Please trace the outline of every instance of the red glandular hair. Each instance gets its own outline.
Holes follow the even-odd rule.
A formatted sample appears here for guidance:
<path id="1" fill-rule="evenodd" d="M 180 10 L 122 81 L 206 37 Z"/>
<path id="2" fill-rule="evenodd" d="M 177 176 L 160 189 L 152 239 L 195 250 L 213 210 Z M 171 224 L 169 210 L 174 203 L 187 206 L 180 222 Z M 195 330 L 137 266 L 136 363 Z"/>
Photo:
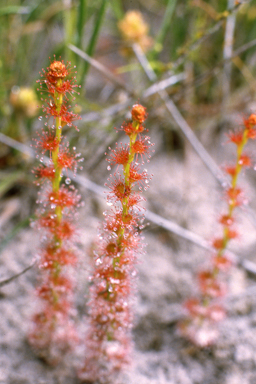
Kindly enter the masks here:
<path id="1" fill-rule="evenodd" d="M 146 186 L 150 178 L 147 173 L 136 160 L 139 153 L 141 162 L 144 163 L 144 156 L 149 157 L 152 145 L 147 137 L 142 136 L 143 129 L 142 124 L 146 117 L 146 109 L 140 105 L 134 105 L 132 109 L 132 121 L 123 125 L 123 129 L 130 139 L 130 144 L 116 144 L 116 148 L 107 155 L 107 160 L 112 166 L 117 166 L 118 170 L 108 180 L 106 186 L 110 191 L 107 195 L 107 203 L 113 207 L 108 211 L 104 212 L 105 220 L 100 229 L 99 237 L 94 257 L 94 265 L 91 277 L 91 282 L 89 308 L 89 325 L 85 342 L 86 354 L 84 365 L 80 372 L 80 378 L 86 382 L 112 382 L 113 377 L 130 361 L 132 317 L 131 300 L 136 272 L 135 266 L 138 254 L 142 252 L 142 247 L 139 230 L 143 216 L 139 205 L 143 201 L 142 192 L 142 186 Z"/>
<path id="2" fill-rule="evenodd" d="M 71 276 L 73 272 L 70 268 L 75 265 L 78 257 L 78 251 L 75 244 L 77 230 L 74 221 L 76 217 L 76 211 L 80 203 L 80 196 L 73 186 L 69 186 L 70 179 L 66 179 L 66 183 L 62 183 L 63 172 L 68 169 L 76 172 L 80 155 L 69 149 L 69 145 L 63 143 L 62 127 L 66 125 L 72 125 L 74 120 L 80 117 L 69 111 L 69 97 L 75 92 L 77 87 L 75 78 L 71 75 L 73 71 L 70 65 L 54 58 L 47 70 L 42 69 L 41 78 L 38 82 L 41 94 L 45 93 L 49 96 L 45 100 L 47 107 L 43 106 L 43 110 L 47 115 L 47 119 L 53 119 L 47 129 L 42 129 L 35 141 L 35 147 L 37 151 L 37 157 L 43 161 L 43 156 L 47 155 L 50 159 L 47 165 L 42 164 L 34 170 L 37 185 L 41 186 L 38 199 L 39 208 L 37 214 L 36 227 L 42 234 L 42 241 L 39 253 L 40 284 L 36 291 L 39 307 L 33 317 L 33 324 L 29 336 L 30 343 L 37 353 L 45 360 L 54 364 L 59 362 L 63 356 L 73 345 L 77 340 L 73 319 L 75 312 L 73 304 L 73 292 L 74 286 Z"/>

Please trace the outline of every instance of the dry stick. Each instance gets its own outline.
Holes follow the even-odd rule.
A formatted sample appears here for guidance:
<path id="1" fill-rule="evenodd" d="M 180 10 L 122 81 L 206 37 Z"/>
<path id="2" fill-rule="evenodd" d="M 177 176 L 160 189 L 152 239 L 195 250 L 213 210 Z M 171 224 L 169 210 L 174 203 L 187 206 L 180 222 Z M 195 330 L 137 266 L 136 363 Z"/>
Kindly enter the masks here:
<path id="1" fill-rule="evenodd" d="M 126 109 L 132 102 L 132 98 L 128 97 L 126 100 L 115 104 L 109 107 L 104 109 L 100 112 L 91 112 L 81 115 L 83 122 L 89 122 L 96 121 L 102 119 L 108 118 Z M 185 73 L 181 73 L 176 75 L 172 75 L 165 79 L 155 83 L 146 89 L 143 93 L 142 99 L 145 99 L 157 93 L 161 90 L 165 89 L 185 79 L 186 77 Z"/>
<path id="2" fill-rule="evenodd" d="M 7 136 L 2 133 L 0 133 L 0 141 L 4 144 L 25 154 L 33 158 L 35 157 L 35 151 L 26 145 L 15 140 L 10 137 Z"/>
<path id="3" fill-rule="evenodd" d="M 200 236 L 188 230 L 183 228 L 177 224 L 158 215 L 152 212 L 147 210 L 144 216 L 153 223 L 193 243 L 198 246 L 207 250 L 214 250 L 207 241 Z M 79 175 L 75 175 L 70 171 L 68 171 L 68 177 L 78 184 L 102 197 L 104 196 L 105 189 L 88 179 L 84 177 Z M 1 142 L 9 146 L 29 155 L 31 157 L 35 158 L 35 151 L 34 151 L 25 145 L 14 140 L 0 133 L 0 142 Z M 241 260 L 240 262 L 238 256 L 231 252 L 229 254 L 233 261 L 234 261 L 248 272 L 256 275 L 256 264 L 248 260 Z M 43 160 L 44 164 L 48 164 L 49 158 L 45 156 Z"/>
<path id="4" fill-rule="evenodd" d="M 246 43 L 234 51 L 231 57 L 229 58 L 231 59 L 237 56 L 256 45 L 256 39 L 251 40 L 250 42 Z"/>
<path id="5" fill-rule="evenodd" d="M 99 62 L 75 46 L 71 44 L 67 44 L 68 48 L 78 55 L 86 61 L 93 67 L 98 70 L 106 76 L 109 80 L 125 90 L 131 95 L 136 98 L 137 97 L 138 97 L 130 87 L 128 87 L 126 83 L 121 80 L 121 79 L 114 75 L 104 66 Z"/>
<path id="6" fill-rule="evenodd" d="M 223 95 L 223 104 L 224 110 L 228 100 L 230 92 L 231 71 L 232 69 L 232 61 L 230 60 L 226 60 L 228 59 L 232 56 L 233 46 L 234 35 L 236 20 L 236 13 L 231 13 L 227 18 L 225 30 L 224 42 L 223 53 L 223 57 L 226 61 L 224 65 L 223 72 L 223 81 L 222 85 Z M 229 0 L 228 3 L 228 8 L 229 10 L 233 8 L 234 8 L 235 0 Z"/>
<path id="7" fill-rule="evenodd" d="M 228 181 L 227 177 L 223 173 L 198 139 L 186 121 L 180 113 L 173 101 L 169 97 L 165 89 L 157 92 L 161 98 L 164 102 L 165 106 L 172 116 L 199 156 L 210 171 L 219 182 L 222 186 L 227 185 Z M 141 48 L 138 44 L 133 44 L 133 49 L 141 65 L 148 77 L 152 81 L 156 81 L 157 77 L 155 73 L 152 69 L 148 61 Z"/>
<path id="8" fill-rule="evenodd" d="M 215 75 L 217 70 L 219 71 L 220 67 L 224 65 L 244 52 L 256 45 L 256 39 L 255 39 L 243 45 L 233 52 L 233 53 L 229 58 L 221 60 L 214 68 L 198 76 L 193 82 L 193 86 L 197 86 L 208 80 L 211 76 Z M 163 80 L 155 81 L 153 85 L 146 89 L 143 93 L 143 98 L 146 98 L 174 84 L 179 81 L 183 80 L 184 77 L 182 73 L 177 75 L 173 75 Z M 178 92 L 175 96 L 176 100 L 180 100 L 177 97 Z M 117 108 L 120 104 L 120 109 L 122 104 L 123 103 L 118 103 Z"/>
<path id="9" fill-rule="evenodd" d="M 165 79 L 155 83 L 144 91 L 143 94 L 143 98 L 146 98 L 162 90 L 166 89 L 166 88 L 175 84 L 178 82 L 186 79 L 186 75 L 185 72 L 175 75 L 173 75 Z"/>
<path id="10" fill-rule="evenodd" d="M 127 100 L 117 103 L 107 108 L 100 112 L 90 112 L 81 116 L 83 122 L 90 122 L 102 119 L 105 119 L 117 114 L 117 113 L 127 109 L 127 107 L 131 105 L 132 101 L 132 98 L 128 98 Z"/>
<path id="11" fill-rule="evenodd" d="M 173 64 L 172 62 L 172 67 L 171 72 L 179 66 L 184 63 L 185 60 L 188 55 L 201 44 L 209 37 L 220 29 L 227 17 L 227 19 L 233 15 L 235 15 L 235 13 L 241 5 L 242 4 L 237 4 L 232 7 L 229 11 L 229 15 L 226 17 L 224 17 L 220 20 L 212 27 L 200 38 L 190 45 L 186 53 L 182 54 Z M 156 82 L 147 90 L 143 94 L 145 98 L 153 94 L 158 92 L 159 90 L 164 89 L 173 84 L 171 78 L 175 76 L 173 74 L 170 78 L 157 82 Z M 230 56 L 225 59 L 221 63 L 229 62 L 232 58 L 238 55 L 251 47 L 256 44 L 256 39 L 251 42 L 245 44 L 237 50 L 235 51 L 235 55 Z M 150 93 L 149 89 L 154 87 L 154 92 Z M 170 84 L 168 84 L 169 79 L 170 79 Z M 181 76 L 182 74 L 176 76 Z M 177 80 L 180 81 L 181 79 Z"/>
<path id="12" fill-rule="evenodd" d="M 32 263 L 22 271 L 18 273 L 7 279 L 0 281 L 0 287 L 4 287 L 3 286 L 8 284 L 14 280 L 22 275 L 29 270 L 35 265 L 36 261 L 36 260 L 32 262 L 34 263 Z"/>
<path id="13" fill-rule="evenodd" d="M 208 32 L 203 36 L 190 45 L 187 50 L 185 54 L 184 52 L 172 65 L 172 67 L 171 69 L 173 70 L 180 66 L 182 64 L 183 64 L 188 55 L 206 40 L 206 39 L 219 30 L 222 25 L 223 25 L 224 19 L 223 19 L 219 21 L 211 28 L 210 28 Z"/>
<path id="14" fill-rule="evenodd" d="M 243 45 L 233 52 L 233 53 L 229 58 L 221 60 L 220 62 L 215 65 L 215 67 L 207 71 L 200 75 L 194 80 L 193 81 L 193 86 L 198 86 L 202 84 L 213 76 L 219 73 L 220 67 L 221 67 L 227 62 L 238 56 L 249 49 L 255 46 L 256 44 L 256 39 L 253 39 L 253 40 Z"/>

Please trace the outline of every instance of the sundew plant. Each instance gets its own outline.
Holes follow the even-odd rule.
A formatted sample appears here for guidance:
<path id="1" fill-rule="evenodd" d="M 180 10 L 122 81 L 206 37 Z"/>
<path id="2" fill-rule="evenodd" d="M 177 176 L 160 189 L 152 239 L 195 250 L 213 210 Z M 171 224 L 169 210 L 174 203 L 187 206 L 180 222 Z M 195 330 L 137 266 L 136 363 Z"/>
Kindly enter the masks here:
<path id="1" fill-rule="evenodd" d="M 142 247 L 140 231 L 143 227 L 143 209 L 141 205 L 144 199 L 142 192 L 148 188 L 148 184 L 151 177 L 143 167 L 145 159 L 149 161 L 152 144 L 149 137 L 143 133 L 147 131 L 143 124 L 146 119 L 146 110 L 142 105 L 136 104 L 131 109 L 132 121 L 124 123 L 121 129 L 129 138 L 129 144 L 116 143 L 116 149 L 109 148 L 109 153 L 106 153 L 109 171 L 117 166 L 116 170 L 110 176 L 106 185 L 109 190 L 107 197 L 107 204 L 113 208 L 104 212 L 105 220 L 100 229 L 99 238 L 94 256 L 94 265 L 93 272 L 90 278 L 91 282 L 89 308 L 89 325 L 85 342 L 85 361 L 79 375 L 82 380 L 92 382 L 98 381 L 102 383 L 109 382 L 129 363 L 132 344 L 131 336 L 132 320 L 131 298 L 134 291 L 134 278 L 136 274 L 135 266 L 138 256 L 142 251 Z"/>
<path id="2" fill-rule="evenodd" d="M 42 233 L 42 242 L 39 254 L 40 283 L 36 291 L 38 299 L 38 306 L 33 317 L 33 326 L 29 336 L 30 343 L 40 356 L 52 363 L 58 362 L 64 353 L 71 348 L 77 337 L 73 321 L 76 312 L 73 303 L 73 293 L 74 283 L 71 277 L 71 269 L 76 263 L 78 254 L 75 242 L 77 235 L 77 230 L 75 225 L 76 211 L 80 204 L 80 196 L 74 186 L 70 185 L 71 179 L 63 174 L 68 170 L 76 173 L 79 162 L 83 160 L 76 154 L 75 147 L 71 149 L 68 142 L 64 139 L 62 130 L 64 126 L 72 127 L 80 117 L 72 112 L 69 99 L 74 100 L 74 94 L 77 90 L 75 71 L 69 63 L 54 58 L 47 70 L 42 70 L 38 91 L 42 97 L 42 108 L 47 121 L 35 140 L 34 146 L 38 153 L 37 157 L 43 163 L 34 170 L 37 185 L 41 187 L 38 196 L 38 203 L 40 207 L 37 212 L 37 219 L 33 226 Z M 44 155 L 48 155 L 50 159 L 46 161 Z M 42 121 L 42 115 L 38 119 Z M 47 94 L 46 99 L 42 96 Z"/>
<path id="3" fill-rule="evenodd" d="M 226 204 L 226 210 L 219 215 L 219 224 L 221 228 L 220 236 L 216 236 L 212 242 L 213 249 L 210 266 L 201 269 L 198 273 L 196 279 L 198 284 L 199 296 L 188 299 L 185 304 L 187 316 L 179 325 L 182 334 L 187 337 L 194 343 L 200 347 L 206 347 L 217 341 L 219 334 L 217 324 L 226 317 L 226 309 L 220 299 L 226 296 L 228 292 L 228 275 L 233 263 L 232 257 L 229 254 L 227 249 L 231 240 L 236 238 L 240 235 L 237 230 L 237 216 L 236 209 L 247 202 L 244 196 L 244 193 L 238 182 L 239 175 L 243 169 L 253 166 L 251 158 L 246 152 L 245 148 L 248 141 L 256 139 L 256 114 L 251 114 L 244 122 L 243 127 L 236 131 L 231 131 L 228 135 L 228 141 L 236 146 L 236 158 L 234 162 L 224 167 L 226 173 L 230 179 L 224 193 Z"/>

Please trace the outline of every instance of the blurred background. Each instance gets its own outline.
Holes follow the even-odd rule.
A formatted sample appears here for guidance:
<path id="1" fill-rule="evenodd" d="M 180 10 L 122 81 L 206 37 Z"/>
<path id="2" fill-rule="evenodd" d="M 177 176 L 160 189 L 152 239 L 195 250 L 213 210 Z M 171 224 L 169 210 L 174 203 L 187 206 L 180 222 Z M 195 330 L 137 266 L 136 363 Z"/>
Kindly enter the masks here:
<path id="1" fill-rule="evenodd" d="M 206 238 L 212 235 L 220 198 L 219 184 L 223 183 L 222 176 L 212 159 L 219 165 L 231 155 L 222 145 L 227 140 L 225 134 L 240 125 L 244 116 L 256 111 L 255 95 L 256 87 L 256 0 L 59 0 L 1 0 L 0 8 L 0 252 L 7 251 L 13 243 L 16 256 L 17 236 L 28 228 L 35 211 L 38 190 L 31 169 L 38 165 L 31 148 L 32 139 L 44 124 L 38 118 L 43 114 L 40 107 L 46 96 L 37 92 L 39 73 L 57 56 L 77 67 L 71 72 L 81 86 L 80 94 L 76 94 L 74 112 L 81 115 L 78 125 L 79 131 L 65 126 L 63 133 L 84 159 L 81 175 L 97 184 L 94 193 L 101 192 L 97 185 L 103 186 L 106 180 L 105 152 L 119 140 L 126 140 L 114 127 L 120 127 L 134 103 L 139 102 L 147 108 L 149 116 L 146 124 L 156 145 L 148 171 L 156 174 L 147 193 L 147 208 Z M 170 275 L 174 283 L 161 293 L 173 302 L 182 301 L 190 292 L 194 280 L 190 270 L 196 270 L 203 257 L 201 253 L 182 244 L 166 229 L 160 229 L 154 221 L 147 233 L 151 233 L 151 253 L 172 254 L 175 265 Z M 155 275 L 142 276 L 140 291 L 141 299 L 159 301 L 157 282 L 164 279 L 158 263 L 151 259 Z M 137 324 L 137 331 L 142 330 L 143 337 L 164 322 L 167 329 L 173 322 L 168 316 L 153 326 L 152 316 L 154 305 L 146 316 L 141 305 L 138 315 L 149 319 L 149 329 L 145 321 Z M 88 214 L 101 219 L 104 207 L 92 194 L 86 202 L 92 205 Z M 141 342 L 143 350 L 160 348 L 165 337 L 152 334 L 149 341 Z M 2 268 L 2 277 L 17 272 L 32 261 L 25 257 L 17 268 Z M 149 293 L 143 286 L 143 279 L 151 284 L 154 279 L 155 290 Z M 253 237 L 248 240 L 246 256 L 253 257 L 249 249 L 256 244 Z M 255 187 L 255 177 L 252 170 L 249 191 Z M 194 379 L 193 383 L 205 382 L 205 375 Z M 182 378 L 174 383 L 191 383 Z M 255 207 L 254 193 L 251 193 L 252 207 Z M 183 257 L 174 259 L 178 251 Z M 23 238 L 30 239 L 32 231 Z M 93 229 L 95 234 L 97 224 L 95 220 Z M 178 278 L 176 267 L 182 272 Z M 240 381 L 224 381 L 228 384 Z M 223 376 L 218 383 L 224 384 Z M 159 243 L 153 242 L 154 236 Z"/>
<path id="2" fill-rule="evenodd" d="M 38 72 L 49 64 L 49 58 L 60 57 L 76 66 L 78 84 L 82 85 L 81 94 L 76 97 L 75 113 L 81 113 L 82 119 L 79 123 L 79 133 L 74 130 L 65 130 L 70 140 L 80 149 L 85 160 L 83 169 L 98 183 L 96 168 L 104 156 L 105 150 L 115 139 L 116 134 L 113 130 L 116 121 L 121 119 L 133 102 L 140 101 L 148 108 L 152 129 L 158 138 L 157 151 L 176 151 L 184 154 L 184 137 L 172 115 L 168 112 L 155 87 L 145 92 L 154 83 L 160 82 L 194 132 L 198 135 L 215 135 L 226 128 L 234 111 L 243 113 L 247 109 L 253 108 L 255 89 L 256 1 L 214 0 L 148 0 L 130 1 L 120 0 L 34 1 L 2 0 L 0 7 L 0 77 L 0 121 L 1 133 L 29 146 L 39 124 L 41 97 L 37 91 Z M 0 197 L 4 198 L 20 194 L 25 189 L 26 199 L 32 186 L 31 161 L 27 155 L 1 143 L 0 148 Z M 104 66 L 100 72 L 81 56 L 81 50 Z M 17 220 L 26 219 L 28 206 L 22 204 Z M 148 64 L 141 65 L 144 58 Z"/>

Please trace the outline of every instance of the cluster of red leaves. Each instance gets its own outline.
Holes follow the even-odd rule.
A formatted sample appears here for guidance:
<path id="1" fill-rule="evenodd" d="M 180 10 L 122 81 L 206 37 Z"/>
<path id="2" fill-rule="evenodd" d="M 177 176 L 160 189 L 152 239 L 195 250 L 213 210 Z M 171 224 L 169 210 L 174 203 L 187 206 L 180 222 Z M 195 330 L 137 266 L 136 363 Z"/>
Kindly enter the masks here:
<path id="1" fill-rule="evenodd" d="M 123 167 L 122 174 L 116 171 L 113 176 L 111 175 L 106 185 L 110 191 L 107 196 L 107 203 L 113 208 L 104 213 L 105 220 L 100 231 L 98 244 L 94 256 L 94 266 L 91 281 L 89 308 L 90 308 L 90 324 L 86 340 L 86 358 L 84 366 L 80 373 L 81 379 L 91 381 L 104 380 L 104 376 L 111 377 L 129 362 L 129 354 L 131 347 L 131 326 L 132 322 L 131 297 L 133 290 L 133 280 L 136 273 L 135 264 L 138 253 L 142 252 L 139 229 L 143 217 L 139 216 L 138 211 L 139 205 L 143 199 L 141 195 L 143 187 L 146 189 L 150 177 L 145 170 L 141 170 L 141 165 L 135 161 L 137 154 L 149 157 L 149 152 L 152 145 L 147 138 L 140 136 L 144 129 L 142 124 L 146 118 L 146 112 L 144 107 L 140 105 L 134 105 L 132 109 L 132 121 L 123 125 L 122 129 L 127 134 L 126 126 L 129 126 L 130 145 L 116 144 L 116 149 L 110 151 L 106 161 L 112 166 Z"/>
<path id="2" fill-rule="evenodd" d="M 74 315 L 73 298 L 73 284 L 70 273 L 70 266 L 76 264 L 78 251 L 74 243 L 76 231 L 74 220 L 76 216 L 76 211 L 80 201 L 80 196 L 73 186 L 68 186 L 70 179 L 66 179 L 66 183 L 61 184 L 63 170 L 69 169 L 76 172 L 78 160 L 78 155 L 69 150 L 69 146 L 62 143 L 63 139 L 58 127 L 53 125 L 46 130 L 42 130 L 34 141 L 38 153 L 37 157 L 42 161 L 45 154 L 50 158 L 48 165 L 41 165 L 34 170 L 37 185 L 41 185 L 38 201 L 40 207 L 37 213 L 36 227 L 42 234 L 42 244 L 39 253 L 39 263 L 41 283 L 36 292 L 40 306 L 33 318 L 33 328 L 29 335 L 30 342 L 40 356 L 49 362 L 56 363 L 60 360 L 64 352 L 71 348 L 76 340 L 76 333 L 72 319 Z M 71 68 L 62 61 L 53 60 L 48 69 L 41 74 L 40 89 L 48 93 L 47 108 L 43 107 L 45 113 L 58 121 L 60 126 L 71 123 L 79 117 L 67 111 L 68 96 L 72 94 L 77 86 L 74 77 L 70 78 Z"/>
<path id="3" fill-rule="evenodd" d="M 72 96 L 73 100 L 76 99 L 73 97 L 74 93 L 80 94 L 76 90 L 76 88 L 81 87 L 76 84 L 76 76 L 70 76 L 73 70 L 71 67 L 70 63 L 65 64 L 63 61 L 59 61 L 54 59 L 54 60 L 46 70 L 42 69 L 41 75 L 41 79 L 37 81 L 39 84 L 39 88 L 36 90 L 40 91 L 41 95 L 46 91 L 48 95 L 48 98 L 44 100 L 43 97 L 41 100 L 46 102 L 46 105 L 42 106 L 43 111 L 46 115 L 46 118 L 53 117 L 55 120 L 57 117 L 61 117 L 61 125 L 63 126 L 67 125 L 72 126 L 75 120 L 81 119 L 81 117 L 68 109 L 70 109 L 68 96 Z M 56 94 L 58 97 L 63 96 L 63 100 L 60 108 L 59 109 L 55 102 Z M 74 126 L 76 129 L 78 128 Z"/>
<path id="4" fill-rule="evenodd" d="M 219 221 L 222 227 L 222 235 L 213 239 L 212 244 L 214 251 L 210 266 L 197 274 L 199 297 L 190 299 L 185 303 L 185 307 L 187 316 L 179 325 L 181 332 L 198 346 L 203 347 L 213 344 L 218 336 L 218 330 L 216 324 L 225 317 L 225 310 L 223 306 L 215 301 L 218 300 L 226 294 L 228 289 L 226 276 L 232 266 L 232 262 L 226 250 L 230 240 L 238 237 L 238 233 L 235 227 L 235 221 L 234 212 L 235 208 L 245 203 L 242 189 L 237 186 L 237 178 L 242 169 L 246 167 L 250 167 L 252 162 L 249 156 L 243 153 L 244 148 L 249 139 L 256 139 L 256 115 L 252 114 L 249 118 L 244 120 L 244 127 L 236 132 L 230 132 L 228 136 L 230 142 L 235 144 L 237 151 L 236 163 L 225 167 L 225 171 L 231 178 L 230 184 L 225 191 L 225 196 L 227 203 L 227 209 L 226 213 L 222 214 Z"/>

